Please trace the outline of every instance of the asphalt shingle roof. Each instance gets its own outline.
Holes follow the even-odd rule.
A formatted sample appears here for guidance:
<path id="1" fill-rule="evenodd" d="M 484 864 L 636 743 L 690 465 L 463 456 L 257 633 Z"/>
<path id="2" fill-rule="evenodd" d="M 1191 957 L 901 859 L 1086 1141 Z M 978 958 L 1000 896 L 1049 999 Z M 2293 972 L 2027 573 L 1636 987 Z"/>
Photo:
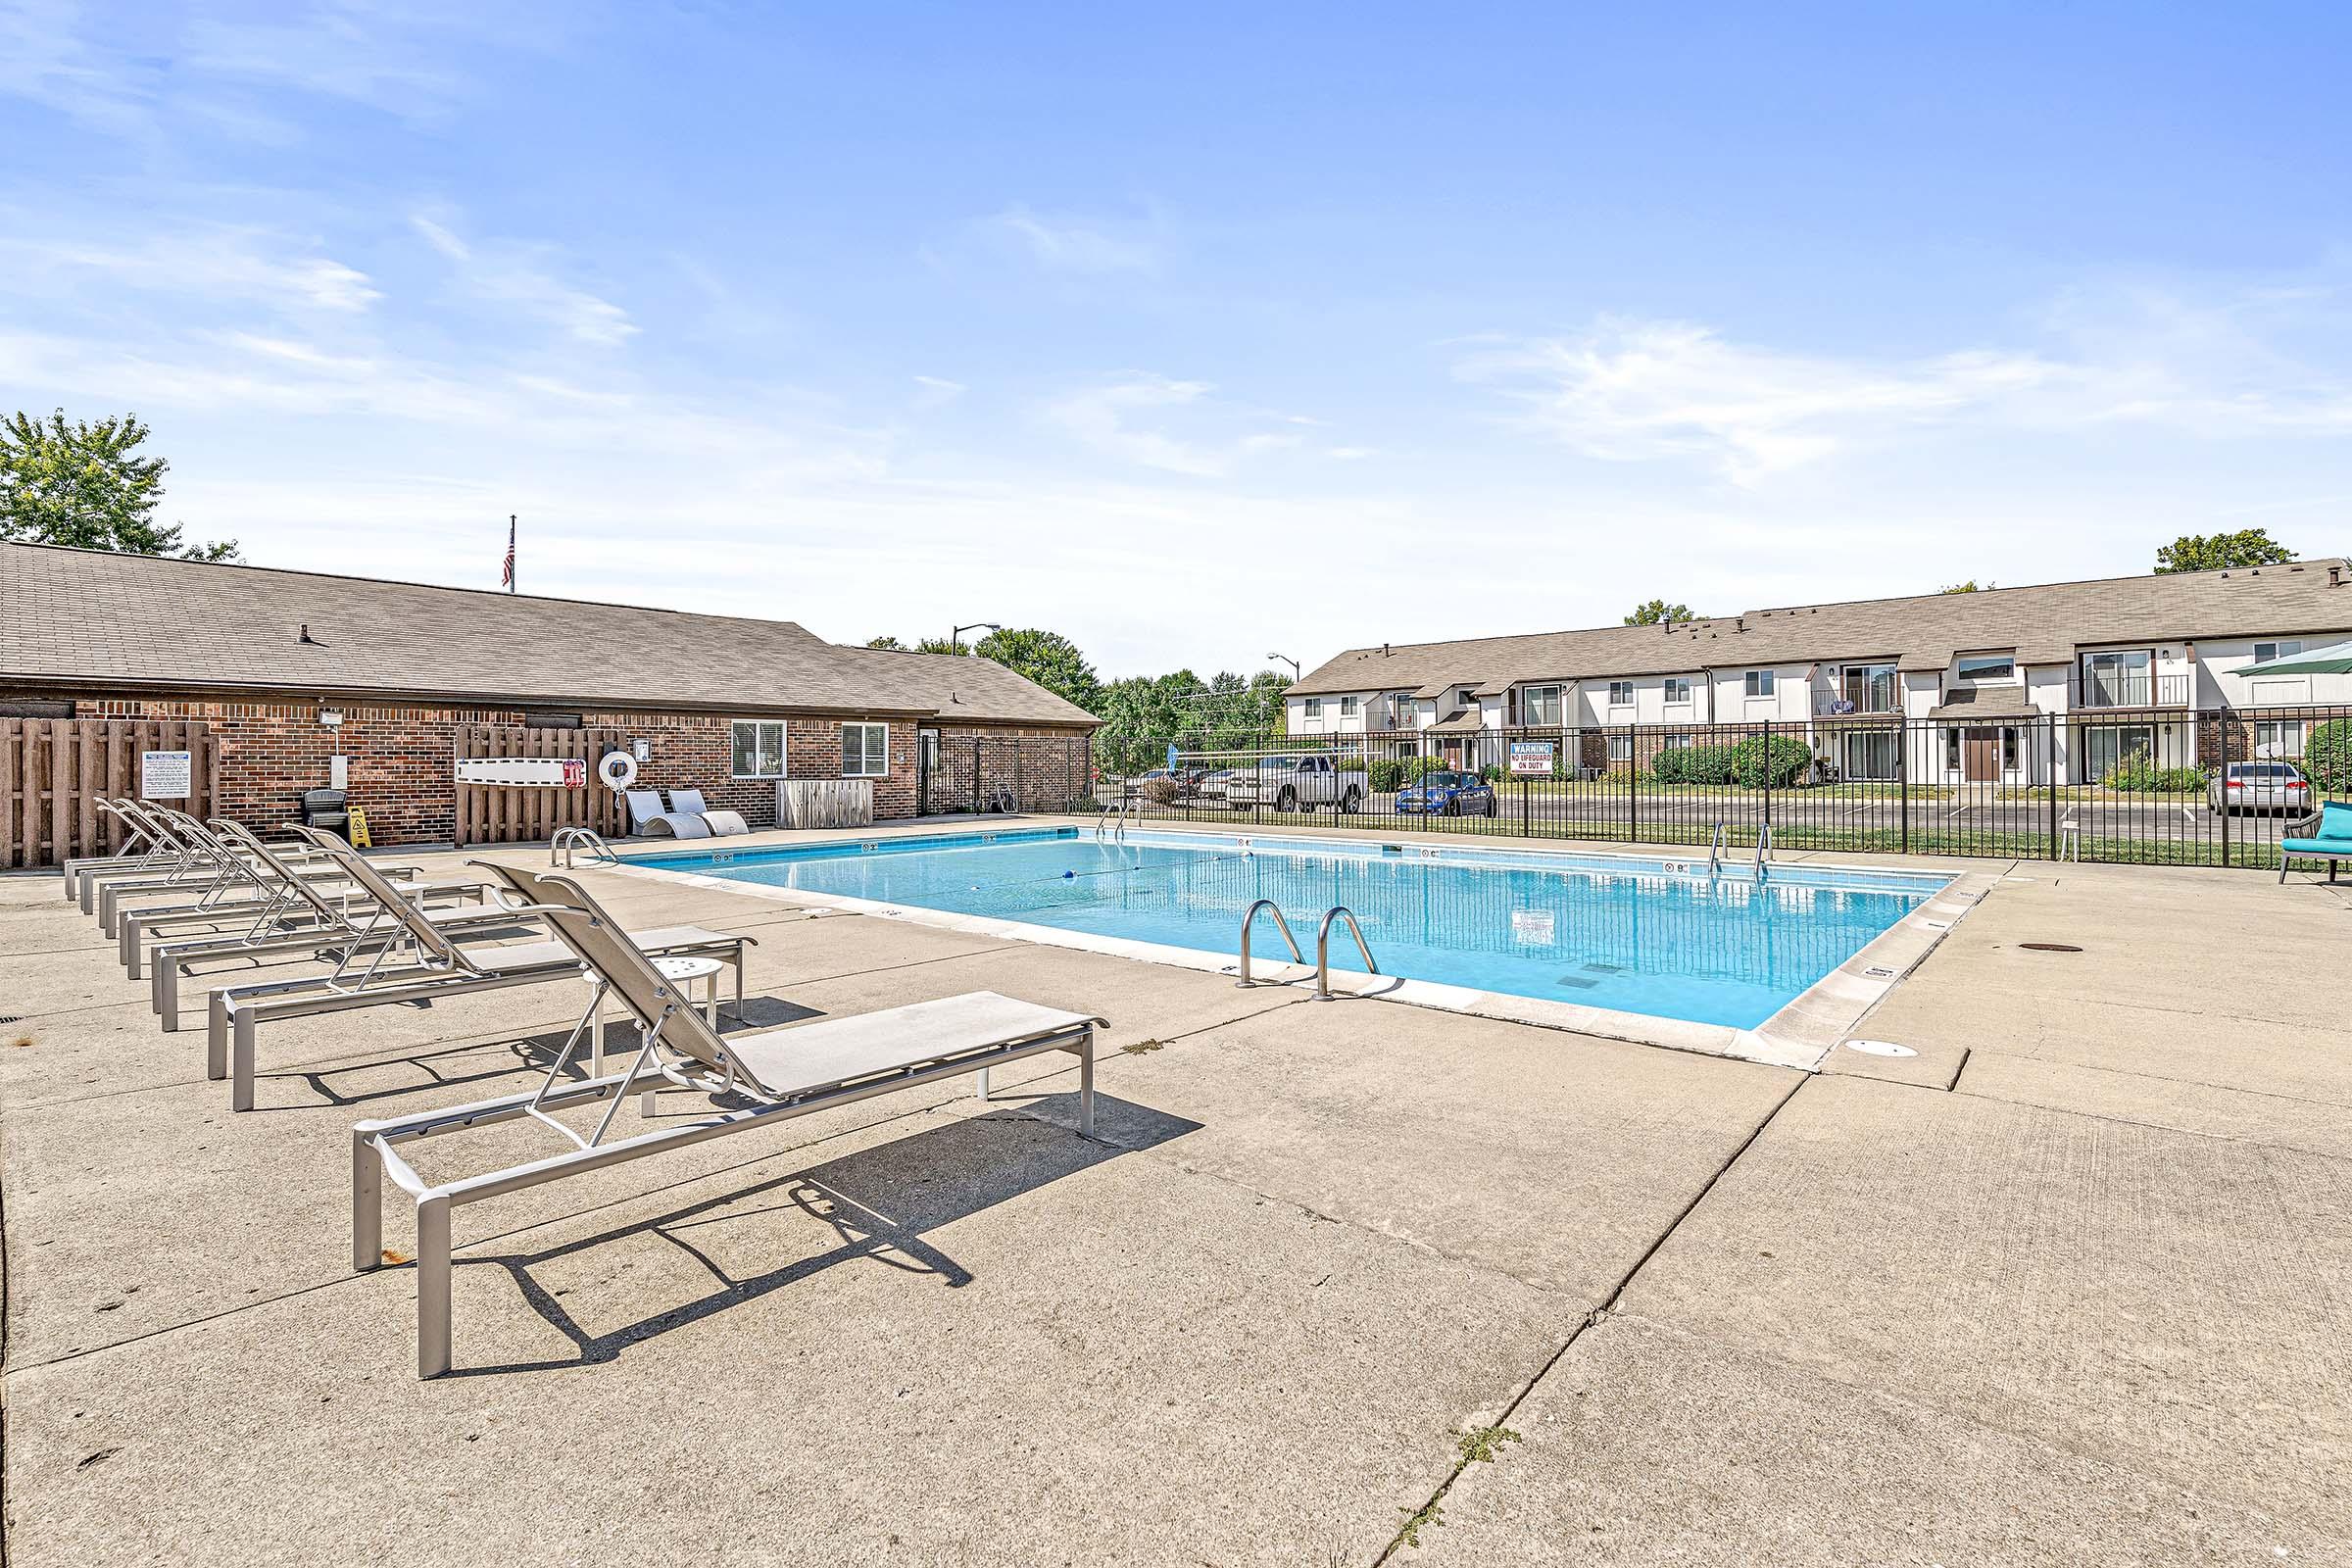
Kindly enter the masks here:
<path id="1" fill-rule="evenodd" d="M 1005 667 L 978 658 L 908 654 L 834 646 L 795 623 L 283 570 L 14 544 L 0 545 L 0 680 L 151 688 L 402 696 L 483 703 L 771 711 L 922 714 L 981 722 L 1091 726 L 1095 717 Z"/>
<path id="2" fill-rule="evenodd" d="M 1289 690 L 1299 695 L 1438 688 L 1468 681 L 1487 693 L 1525 683 L 1821 662 L 1894 659 L 1903 669 L 1943 669 L 1957 653 L 2013 651 L 2022 664 L 2070 664 L 2078 649 L 2122 643 L 2339 632 L 2352 628 L 2352 566 L 2340 558 L 2254 568 L 2123 578 L 1760 610 L 1674 625 L 1619 626 L 1349 650 L 1310 671 Z"/>

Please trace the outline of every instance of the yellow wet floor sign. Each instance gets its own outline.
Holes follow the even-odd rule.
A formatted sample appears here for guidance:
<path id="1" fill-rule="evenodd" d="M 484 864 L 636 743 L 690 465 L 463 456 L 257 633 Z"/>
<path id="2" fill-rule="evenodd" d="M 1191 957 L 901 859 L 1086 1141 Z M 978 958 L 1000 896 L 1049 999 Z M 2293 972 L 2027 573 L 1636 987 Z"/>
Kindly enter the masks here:
<path id="1" fill-rule="evenodd" d="M 349 842 L 355 847 L 366 848 L 372 846 L 366 814 L 363 808 L 354 807 L 349 808 L 347 829 Z"/>

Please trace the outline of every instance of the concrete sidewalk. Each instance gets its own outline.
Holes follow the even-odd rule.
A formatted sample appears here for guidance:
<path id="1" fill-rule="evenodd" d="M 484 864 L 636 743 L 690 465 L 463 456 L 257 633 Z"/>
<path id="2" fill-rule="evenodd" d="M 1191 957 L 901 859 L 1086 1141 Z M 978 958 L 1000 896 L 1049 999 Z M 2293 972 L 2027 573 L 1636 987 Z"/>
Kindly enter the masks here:
<path id="1" fill-rule="evenodd" d="M 782 1023 L 985 988 L 1109 1015 L 1097 1140 L 1074 1137 L 1074 1074 L 1039 1059 L 1002 1073 L 986 1105 L 954 1086 L 901 1093 L 459 1212 L 456 1376 L 414 1380 L 411 1273 L 348 1269 L 348 1129 L 352 1121 L 527 1088 L 585 999 L 575 983 L 307 1020 L 262 1036 L 260 1110 L 237 1116 L 202 1070 L 202 1030 L 167 1035 L 52 876 L 0 877 L 0 1096 L 8 1300 L 4 1394 L 7 1545 L 11 1564 L 617 1561 L 779 1563 L 2352 1562 L 2352 1031 L 2338 984 L 2352 891 L 2219 871 L 2021 865 L 1863 1024 L 1917 1056 L 1836 1054 L 1820 1076 L 1366 1000 L 1319 1004 L 1196 972 L 582 870 L 625 921 L 697 923 L 754 934 L 752 1016 Z M 432 1168 L 480 1169 L 545 1152 L 526 1122 L 450 1139 Z"/>

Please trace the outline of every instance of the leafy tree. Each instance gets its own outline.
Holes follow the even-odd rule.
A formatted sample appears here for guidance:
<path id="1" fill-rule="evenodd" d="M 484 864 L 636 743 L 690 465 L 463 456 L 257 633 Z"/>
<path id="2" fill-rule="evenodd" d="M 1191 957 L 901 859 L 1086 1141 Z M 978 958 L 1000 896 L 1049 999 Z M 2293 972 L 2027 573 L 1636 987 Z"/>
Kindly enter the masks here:
<path id="1" fill-rule="evenodd" d="M 1670 621 L 1678 623 L 1698 618 L 1685 604 L 1668 605 L 1663 599 L 1653 599 L 1636 608 L 1635 612 L 1624 617 L 1623 624 L 1631 626 L 1652 625 Z"/>
<path id="2" fill-rule="evenodd" d="M 907 651 L 903 643 L 893 635 L 884 634 L 869 639 L 863 646 L 868 649 L 886 651 Z"/>
<path id="3" fill-rule="evenodd" d="M 918 640 L 914 651 L 925 654 L 967 656 L 972 653 L 972 649 L 956 640 L 926 637 Z"/>
<path id="4" fill-rule="evenodd" d="M 2155 574 L 2164 574 L 2282 564 L 2296 559 L 2292 550 L 2273 539 L 2264 527 L 2207 535 L 2186 534 L 2158 550 Z"/>
<path id="5" fill-rule="evenodd" d="M 1959 583 L 1945 586 L 1938 591 L 1945 595 L 1972 593 L 1996 588 L 1998 583 L 1988 582 L 1981 584 L 1972 578 Z"/>
<path id="6" fill-rule="evenodd" d="M 1099 675 L 1074 643 L 1061 634 L 1038 628 L 1007 628 L 989 633 L 975 646 L 975 654 L 1004 665 L 1090 712 L 1101 700 L 1102 684 Z"/>
<path id="7" fill-rule="evenodd" d="M 135 554 L 214 561 L 237 559 L 235 541 L 184 546 L 180 526 L 159 524 L 153 515 L 162 499 L 166 460 L 135 455 L 150 431 L 134 416 L 70 424 L 60 409 L 44 423 L 20 411 L 0 427 L 0 539 Z"/>

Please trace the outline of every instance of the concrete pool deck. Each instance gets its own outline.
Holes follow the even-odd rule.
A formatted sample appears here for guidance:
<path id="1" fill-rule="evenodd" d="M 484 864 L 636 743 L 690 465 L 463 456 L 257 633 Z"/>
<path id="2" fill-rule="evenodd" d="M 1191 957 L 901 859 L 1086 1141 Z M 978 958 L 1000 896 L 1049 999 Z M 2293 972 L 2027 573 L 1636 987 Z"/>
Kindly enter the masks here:
<path id="1" fill-rule="evenodd" d="M 581 876 L 631 923 L 686 920 L 753 935 L 753 1016 L 769 1021 L 858 1011 L 982 987 L 1108 1015 L 1097 1140 L 1071 1134 L 1073 1073 L 1037 1060 L 999 1073 L 994 1102 L 920 1088 L 460 1212 L 456 1376 L 415 1381 L 410 1271 L 348 1271 L 347 1135 L 351 1122 L 525 1088 L 580 1004 L 566 984 L 308 1020 L 263 1042 L 260 1109 L 236 1116 L 202 1071 L 202 1031 L 167 1035 L 52 874 L 0 876 L 0 1196 L 6 1242 L 5 1495 L 9 1562 L 1375 1563 L 2352 1562 L 2352 1015 L 2341 986 L 2352 888 L 2243 872 L 1965 861 L 1992 878 L 1984 900 L 1863 1022 L 1914 1057 L 1833 1053 L 1816 1074 L 1373 1001 L 1322 1004 L 1190 969 L 988 938 L 582 867 Z M 447 1161 L 481 1169 L 539 1150 L 523 1126 L 452 1138 Z"/>

